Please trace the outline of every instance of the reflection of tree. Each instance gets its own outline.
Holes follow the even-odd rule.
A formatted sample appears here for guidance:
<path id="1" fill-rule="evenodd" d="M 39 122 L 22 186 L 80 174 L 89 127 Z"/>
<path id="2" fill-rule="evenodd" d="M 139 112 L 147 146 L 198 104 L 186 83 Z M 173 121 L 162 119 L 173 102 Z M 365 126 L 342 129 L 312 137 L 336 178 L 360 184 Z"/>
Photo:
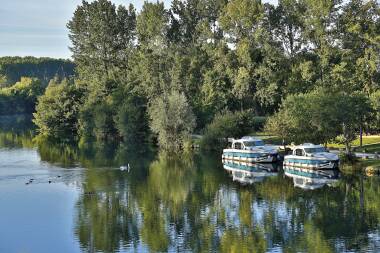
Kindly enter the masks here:
<path id="1" fill-rule="evenodd" d="M 8 116 L 0 116 L 0 148 L 33 148 L 34 144 L 32 140 L 33 132 L 33 124 L 31 120 L 31 115 L 10 115 Z"/>
<path id="2" fill-rule="evenodd" d="M 22 147 L 37 145 L 42 160 L 64 166 L 85 166 L 83 186 L 83 193 L 78 200 L 75 233 L 84 251 L 115 252 L 123 248 L 148 247 L 152 252 L 174 250 L 202 252 L 216 251 L 229 252 L 263 252 L 278 244 L 287 252 L 324 252 L 335 251 L 338 246 L 340 250 L 366 251 L 374 244 L 369 234 L 378 231 L 380 220 L 380 178 L 369 178 L 357 174 L 345 175 L 335 187 L 326 187 L 313 191 L 305 191 L 294 187 L 291 180 L 281 176 L 268 178 L 261 182 L 250 186 L 240 186 L 233 182 L 222 169 L 219 155 L 201 154 L 190 154 L 172 155 L 160 153 L 152 163 L 153 153 L 142 145 L 114 145 L 98 143 L 75 145 L 64 144 L 37 138 L 33 140 L 31 135 L 16 135 L 10 132 L 0 132 L 0 143 L 10 144 Z M 129 164 L 132 170 L 128 172 L 118 170 L 119 166 Z"/>
<path id="3" fill-rule="evenodd" d="M 139 180 L 145 180 L 146 168 L 150 163 L 151 153 L 147 151 L 148 149 L 133 150 L 123 145 L 115 147 L 106 147 L 102 145 L 91 144 L 93 145 L 81 147 L 80 153 L 81 155 L 80 160 L 90 167 L 85 171 L 85 179 L 83 183 L 83 193 L 77 203 L 77 213 L 75 233 L 79 240 L 83 249 L 87 252 L 115 252 L 122 248 L 132 247 L 137 245 L 140 237 L 140 228 L 138 224 L 139 218 L 139 211 L 136 204 L 136 196 L 133 196 L 131 187 L 135 187 Z M 131 169 L 130 172 L 122 171 L 118 169 L 119 164 L 129 164 Z M 106 159 L 101 162 L 101 158 Z M 152 200 L 150 203 L 155 204 Z"/>
<path id="4" fill-rule="evenodd" d="M 251 252 L 253 253 L 266 252 L 267 248 L 266 241 L 262 232 L 263 231 L 250 231 L 246 233 L 236 230 L 228 229 L 223 235 L 221 239 L 221 245 L 220 249 L 221 252 L 240 253 L 246 253 Z"/>
<path id="5" fill-rule="evenodd" d="M 149 172 L 148 184 L 167 208 L 169 208 L 172 217 L 177 217 L 182 213 L 188 196 L 194 186 L 194 182 L 196 174 L 196 169 L 193 164 L 192 157 L 173 157 L 166 154 L 160 154 L 159 159 L 151 164 Z"/>
<path id="6" fill-rule="evenodd" d="M 135 208 L 133 200 L 130 195 L 127 186 L 126 178 L 115 171 L 104 171 L 91 169 L 87 171 L 85 185 L 83 186 L 84 192 L 78 201 L 77 206 L 77 219 L 75 231 L 83 249 L 87 252 L 115 252 L 119 249 L 131 244 L 136 243 L 139 237 L 138 232 L 137 220 L 135 216 Z"/>
<path id="7" fill-rule="evenodd" d="M 36 136 L 33 140 L 37 146 L 40 157 L 42 161 L 46 161 L 50 163 L 59 165 L 63 167 L 73 167 L 77 164 L 79 157 L 79 151 L 76 145 L 72 143 L 62 143 L 51 140 L 42 136 Z"/>
<path id="8" fill-rule="evenodd" d="M 253 192 L 248 189 L 242 189 L 240 192 L 239 215 L 242 225 L 245 226 L 249 227 L 249 228 L 253 226 L 252 219 L 252 212 Z"/>
<path id="9" fill-rule="evenodd" d="M 34 144 L 32 140 L 32 131 L 27 131 L 20 133 L 14 133 L 13 131 L 3 132 L 5 131 L 0 131 L 0 148 L 33 148 Z"/>
<path id="10" fill-rule="evenodd" d="M 322 232 L 312 223 L 309 222 L 304 225 L 304 230 L 302 235 L 294 241 L 291 242 L 295 244 L 287 245 L 287 252 L 303 252 L 318 253 L 322 252 L 327 253 L 334 252 L 333 246 L 328 243 Z"/>
<path id="11" fill-rule="evenodd" d="M 148 178 L 145 183 L 138 185 L 136 189 L 137 201 L 141 209 L 143 215 L 142 236 L 143 241 L 154 251 L 166 251 L 169 245 L 168 226 L 171 221 L 176 224 L 181 224 L 182 219 L 186 202 L 194 184 L 194 178 L 196 174 L 196 168 L 193 167 L 192 156 L 188 157 L 172 155 L 170 156 L 164 153 L 160 153 L 157 160 L 150 165 Z"/>

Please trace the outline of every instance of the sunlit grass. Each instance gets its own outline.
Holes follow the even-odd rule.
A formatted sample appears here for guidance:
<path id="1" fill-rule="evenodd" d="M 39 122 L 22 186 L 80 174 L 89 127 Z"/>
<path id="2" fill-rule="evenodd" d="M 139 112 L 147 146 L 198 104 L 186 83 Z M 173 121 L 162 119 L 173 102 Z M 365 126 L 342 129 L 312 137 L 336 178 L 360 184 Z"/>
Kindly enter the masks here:
<path id="1" fill-rule="evenodd" d="M 363 146 L 365 147 L 359 148 L 360 142 L 359 136 L 352 142 L 352 146 L 353 148 L 354 146 L 355 150 L 360 152 L 366 150 L 366 152 L 375 152 L 380 151 L 380 135 L 375 135 L 365 136 L 364 134 L 363 139 Z M 334 143 L 330 143 L 329 142 L 328 147 L 333 148 L 344 148 L 344 145 L 342 144 Z"/>

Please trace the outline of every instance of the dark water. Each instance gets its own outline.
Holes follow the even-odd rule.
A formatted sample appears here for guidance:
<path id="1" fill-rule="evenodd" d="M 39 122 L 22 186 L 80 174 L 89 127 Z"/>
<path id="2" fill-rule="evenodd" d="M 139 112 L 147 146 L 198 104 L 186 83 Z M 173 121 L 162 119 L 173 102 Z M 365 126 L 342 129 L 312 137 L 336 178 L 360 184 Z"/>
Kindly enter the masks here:
<path id="1" fill-rule="evenodd" d="M 32 138 L 32 132 L 27 129 L 20 130 L 9 126 L 5 127 L 0 124 L 0 220 L 0 253 L 37 252 L 70 252 L 229 252 L 380 252 L 380 177 L 368 177 L 359 173 L 341 173 L 339 178 L 335 176 L 325 185 L 317 185 L 314 190 L 302 188 L 302 180 L 307 180 L 307 173 L 297 177 L 286 176 L 282 168 L 247 168 L 251 172 L 238 171 L 245 168 L 233 168 L 230 173 L 225 170 L 219 155 L 202 153 L 173 155 L 157 152 L 141 144 L 129 145 L 93 144 L 67 145 L 49 142 L 38 138 Z M 129 164 L 130 170 L 120 171 L 119 166 Z"/>

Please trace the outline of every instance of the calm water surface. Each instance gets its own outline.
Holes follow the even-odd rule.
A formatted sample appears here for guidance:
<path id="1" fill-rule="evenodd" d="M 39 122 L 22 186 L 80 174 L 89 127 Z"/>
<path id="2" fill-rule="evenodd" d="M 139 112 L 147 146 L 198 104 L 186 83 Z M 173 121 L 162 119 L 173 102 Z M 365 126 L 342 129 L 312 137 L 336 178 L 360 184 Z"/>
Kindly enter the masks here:
<path id="1" fill-rule="evenodd" d="M 302 188 L 302 179 L 307 181 L 308 173 L 294 178 L 281 168 L 271 167 L 242 168 L 231 164 L 225 164 L 225 170 L 219 154 L 187 154 L 172 156 L 154 151 L 141 145 L 82 144 L 78 146 L 48 142 L 33 137 L 30 131 L 0 126 L 0 253 L 41 252 L 175 252 L 179 251 L 192 252 L 380 252 L 380 177 L 368 177 L 359 173 L 341 173 L 338 179 L 328 181 L 324 186 L 320 184 L 308 190 Z M 128 164 L 131 170 L 121 171 L 118 167 Z"/>

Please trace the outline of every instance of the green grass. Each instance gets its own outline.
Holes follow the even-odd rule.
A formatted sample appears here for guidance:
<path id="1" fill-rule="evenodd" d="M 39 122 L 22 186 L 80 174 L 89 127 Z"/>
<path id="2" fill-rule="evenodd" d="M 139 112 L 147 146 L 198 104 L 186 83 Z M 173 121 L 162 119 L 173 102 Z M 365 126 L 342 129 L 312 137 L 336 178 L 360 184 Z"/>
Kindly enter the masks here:
<path id="1" fill-rule="evenodd" d="M 380 144 L 370 144 L 372 145 L 365 146 L 361 148 L 355 148 L 355 151 L 358 152 L 362 152 L 371 153 L 380 152 Z"/>
<path id="2" fill-rule="evenodd" d="M 371 146 L 363 147 L 367 149 L 371 147 L 372 146 L 372 144 L 380 143 L 380 135 L 372 135 L 370 136 L 363 136 L 363 145 L 371 145 Z M 344 148 L 344 145 L 342 144 L 334 143 L 330 143 L 329 142 L 328 147 L 333 148 Z M 360 145 L 360 141 L 359 137 L 352 142 L 352 147 L 357 147 Z"/>

